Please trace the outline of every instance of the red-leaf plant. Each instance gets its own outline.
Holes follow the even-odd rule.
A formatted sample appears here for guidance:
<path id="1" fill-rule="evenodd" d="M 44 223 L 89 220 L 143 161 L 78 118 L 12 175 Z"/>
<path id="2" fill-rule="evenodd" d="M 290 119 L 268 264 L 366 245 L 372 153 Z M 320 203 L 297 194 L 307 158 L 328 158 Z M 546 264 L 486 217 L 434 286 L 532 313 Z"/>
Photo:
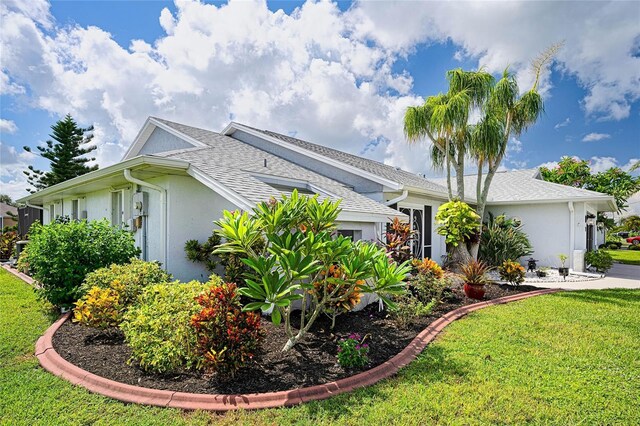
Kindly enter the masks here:
<path id="1" fill-rule="evenodd" d="M 239 299 L 236 285 L 232 283 L 225 283 L 219 285 L 215 285 L 196 298 L 197 303 L 202 306 L 202 310 L 191 318 L 191 324 L 196 330 L 198 338 L 196 347 L 196 351 L 201 358 L 201 365 L 207 374 L 217 373 L 223 377 L 233 377 L 237 371 L 253 358 L 264 336 L 264 332 L 260 327 L 260 315 L 253 312 L 243 312 Z"/>

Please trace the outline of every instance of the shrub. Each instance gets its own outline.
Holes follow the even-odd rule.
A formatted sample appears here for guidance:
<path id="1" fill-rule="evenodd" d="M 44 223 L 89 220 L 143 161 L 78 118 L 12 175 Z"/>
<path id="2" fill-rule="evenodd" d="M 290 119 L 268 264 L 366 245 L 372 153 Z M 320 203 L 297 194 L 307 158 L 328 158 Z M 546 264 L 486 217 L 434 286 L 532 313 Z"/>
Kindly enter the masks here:
<path id="1" fill-rule="evenodd" d="M 321 202 L 316 197 L 300 196 L 295 189 L 290 197 L 284 196 L 282 200 L 259 203 L 253 210 L 253 214 L 224 211 L 223 218 L 216 222 L 220 229 L 216 230 L 226 241 L 216 249 L 215 253 L 236 253 L 247 257 L 244 261 L 252 270 L 245 281 L 247 286 L 239 289 L 240 294 L 254 300 L 245 306 L 244 310 L 270 310 L 273 323 L 278 326 L 284 317 L 284 326 L 289 339 L 282 350 L 289 350 L 304 336 L 320 314 L 351 297 L 355 291 L 372 293 L 377 295 L 384 304 L 393 307 L 390 296 L 405 292 L 404 279 L 411 266 L 405 263 L 401 265 L 389 260 L 384 250 L 374 244 L 360 241 L 352 243 L 351 238 L 333 235 L 336 229 L 335 222 L 340 212 L 339 202 L 333 202 L 328 198 Z M 298 329 L 294 330 L 290 320 L 294 300 L 302 300 L 301 304 L 304 308 Z M 325 278 L 325 271 L 329 271 L 331 267 L 339 267 L 340 273 L 338 277 Z M 256 242 L 265 238 L 265 247 L 257 252 L 253 248 Z M 328 292 L 329 284 L 334 289 Z"/>
<path id="2" fill-rule="evenodd" d="M 494 217 L 490 213 L 488 222 L 484 225 L 480 243 L 478 258 L 491 266 L 497 267 L 501 265 L 506 261 L 513 259 L 518 259 L 532 254 L 533 250 L 527 235 L 522 230 L 522 225 L 518 220 L 501 215 Z"/>
<path id="3" fill-rule="evenodd" d="M 94 287 L 105 289 L 112 287 L 113 281 L 118 281 L 123 285 L 123 290 L 121 296 L 123 305 L 128 306 L 134 303 L 145 288 L 153 284 L 165 283 L 172 280 L 171 275 L 164 271 L 158 262 L 152 262 L 146 261 L 136 258 L 131 258 L 129 263 L 121 264 L 113 264 L 107 267 L 101 268 L 87 274 L 78 292 L 81 295 L 85 295 Z"/>
<path id="4" fill-rule="evenodd" d="M 587 252 L 585 256 L 585 262 L 595 268 L 599 272 L 605 272 L 610 269 L 613 263 L 613 259 L 609 254 L 604 251 L 598 250 L 594 250 L 596 251 Z"/>
<path id="5" fill-rule="evenodd" d="M 640 251 L 640 245 L 630 245 L 628 248 L 629 250 Z"/>
<path id="6" fill-rule="evenodd" d="M 478 214 L 467 204 L 462 201 L 456 200 L 442 204 L 439 208 L 435 216 L 435 220 L 438 225 L 437 233 L 445 237 L 446 243 L 455 247 L 462 243 L 471 239 L 477 235 L 480 227 Z"/>
<path id="7" fill-rule="evenodd" d="M 89 221 L 54 222 L 45 226 L 35 222 L 29 230 L 30 240 L 24 252 L 23 266 L 26 262 L 32 274 L 40 285 L 39 296 L 56 306 L 69 307 L 79 298 L 79 288 L 88 273 L 113 263 L 126 263 L 129 259 L 138 255 L 140 250 L 135 247 L 133 236 L 125 230 L 111 226 L 107 220 Z"/>
<path id="8" fill-rule="evenodd" d="M 438 302 L 435 298 L 428 302 L 424 302 L 412 295 L 406 295 L 396 298 L 396 303 L 397 307 L 393 312 L 393 317 L 400 327 L 405 327 L 418 318 L 429 315 Z"/>
<path id="9" fill-rule="evenodd" d="M 427 276 L 434 279 L 442 279 L 444 276 L 444 271 L 436 262 L 429 258 L 424 258 L 422 261 L 415 259 L 412 260 L 412 265 L 416 270 L 420 274 Z"/>
<path id="10" fill-rule="evenodd" d="M 16 231 L 7 231 L 0 234 L 0 259 L 9 259 L 13 255 L 15 247 L 15 243 L 20 239 Z"/>
<path id="11" fill-rule="evenodd" d="M 201 310 L 191 317 L 191 325 L 195 328 L 197 336 L 196 352 L 201 359 L 201 363 L 208 374 L 216 372 L 223 377 L 234 376 L 235 372 L 252 359 L 264 336 L 264 332 L 260 328 L 260 315 L 252 312 L 242 312 L 236 285 L 232 283 L 216 283 L 195 299 Z"/>
<path id="12" fill-rule="evenodd" d="M 219 278 L 212 276 L 209 283 L 205 284 L 195 281 L 184 283 L 177 282 L 152 285 L 144 289 L 137 304 L 131 307 L 125 315 L 120 326 L 132 351 L 132 357 L 130 361 L 138 363 L 143 370 L 151 371 L 160 373 L 174 371 L 183 367 L 189 368 L 197 365 L 198 357 L 195 350 L 197 341 L 196 329 L 191 326 L 191 319 L 193 315 L 199 312 L 201 308 L 196 301 L 196 297 L 216 283 L 220 283 Z"/>
<path id="13" fill-rule="evenodd" d="M 338 362 L 342 367 L 349 368 L 363 368 L 369 361 L 368 355 L 369 349 L 368 344 L 364 343 L 365 339 L 361 338 L 360 334 L 354 333 L 349 336 L 349 337 L 341 339 L 338 343 Z"/>
<path id="14" fill-rule="evenodd" d="M 415 238 L 416 232 L 411 229 L 411 225 L 409 223 L 400 221 L 399 218 L 395 217 L 389 227 L 385 235 L 385 239 L 384 243 L 385 249 L 389 256 L 396 262 L 401 263 L 411 259 L 412 256 L 411 251 L 410 242 Z"/>
<path id="15" fill-rule="evenodd" d="M 73 320 L 87 326 L 101 328 L 113 327 L 120 324 L 124 310 L 124 306 L 122 303 L 122 296 L 124 293 L 124 284 L 117 280 L 111 282 L 111 286 L 106 288 L 94 287 L 82 298 L 75 303 Z"/>
<path id="16" fill-rule="evenodd" d="M 525 269 L 522 265 L 515 261 L 507 260 L 502 265 L 498 267 L 498 269 L 501 279 L 513 285 L 520 285 L 525 279 Z"/>

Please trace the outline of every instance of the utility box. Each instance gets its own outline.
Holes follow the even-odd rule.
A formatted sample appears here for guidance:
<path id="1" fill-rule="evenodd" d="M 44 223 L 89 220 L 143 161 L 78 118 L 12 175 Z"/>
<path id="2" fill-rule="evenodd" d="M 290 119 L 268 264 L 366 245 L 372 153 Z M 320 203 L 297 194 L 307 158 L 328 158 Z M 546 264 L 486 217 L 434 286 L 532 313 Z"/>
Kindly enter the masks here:
<path id="1" fill-rule="evenodd" d="M 148 192 L 136 192 L 133 196 L 133 207 L 134 217 L 147 216 L 148 214 L 149 195 Z"/>
<path id="2" fill-rule="evenodd" d="M 578 272 L 584 272 L 585 270 L 585 255 L 586 251 L 584 250 L 574 250 L 573 255 L 573 271 Z"/>

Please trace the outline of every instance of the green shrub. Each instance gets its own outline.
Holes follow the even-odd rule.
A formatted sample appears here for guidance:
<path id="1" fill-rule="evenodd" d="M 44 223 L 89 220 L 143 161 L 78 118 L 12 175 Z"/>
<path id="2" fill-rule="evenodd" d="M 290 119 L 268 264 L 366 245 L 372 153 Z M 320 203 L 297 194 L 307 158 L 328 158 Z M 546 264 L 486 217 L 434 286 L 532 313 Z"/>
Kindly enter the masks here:
<path id="1" fill-rule="evenodd" d="M 418 298 L 412 295 L 406 295 L 395 298 L 396 308 L 392 313 L 394 319 L 400 327 L 405 327 L 417 319 L 429 315 L 437 304 L 438 302 L 435 298 L 428 302 L 424 302 Z"/>
<path id="2" fill-rule="evenodd" d="M 595 268 L 600 272 L 605 272 L 610 269 L 613 263 L 613 259 L 609 254 L 604 251 L 598 250 L 586 252 L 585 258 L 585 262 Z"/>
<path id="3" fill-rule="evenodd" d="M 197 365 L 198 357 L 195 350 L 197 339 L 196 331 L 190 324 L 193 315 L 199 312 L 201 308 L 196 301 L 196 297 L 212 285 L 221 282 L 219 278 L 213 276 L 207 285 L 196 281 L 185 283 L 176 282 L 151 285 L 144 289 L 136 305 L 132 306 L 125 315 L 120 327 L 124 333 L 126 341 L 132 351 L 131 361 L 137 363 L 144 370 L 162 373 L 174 371 L 184 367 L 190 368 Z"/>
<path id="4" fill-rule="evenodd" d="M 54 222 L 47 225 L 42 225 L 36 221 L 29 230 L 30 241 L 25 249 L 22 264 L 27 264 L 33 276 L 41 286 L 38 292 L 39 296 L 56 306 L 69 307 L 79 298 L 79 288 L 88 273 L 114 263 L 125 263 L 139 254 L 139 249 L 135 248 L 133 236 L 125 230 L 111 226 L 107 220 L 89 221 Z"/>
<path id="5" fill-rule="evenodd" d="M 640 251 L 640 245 L 630 245 L 628 248 L 629 250 Z"/>
<path id="6" fill-rule="evenodd" d="M 518 285 L 524 282 L 526 273 L 524 267 L 517 262 L 508 260 L 498 267 L 498 269 L 501 279 L 513 285 Z"/>
<path id="7" fill-rule="evenodd" d="M 490 213 L 488 222 L 484 225 L 479 248 L 479 259 L 491 266 L 498 267 L 508 260 L 516 259 L 533 254 L 532 247 L 527 235 L 522 230 L 522 225 L 518 220 L 501 215 L 494 217 Z"/>
<path id="8" fill-rule="evenodd" d="M 443 204 L 439 207 L 434 219 L 438 225 L 437 234 L 445 236 L 446 242 L 454 247 L 476 236 L 480 228 L 479 216 L 469 205 L 462 201 L 454 200 Z"/>
<path id="9" fill-rule="evenodd" d="M 136 258 L 131 258 L 129 263 L 121 264 L 113 264 L 107 267 L 101 268 L 87 274 L 78 292 L 81 296 L 86 294 L 94 287 L 98 287 L 103 289 L 110 288 L 114 281 L 119 281 L 124 287 L 122 298 L 122 303 L 127 306 L 133 304 L 145 288 L 153 284 L 165 283 L 172 280 L 171 275 L 164 271 L 158 262 L 152 262 L 146 261 Z"/>
<path id="10" fill-rule="evenodd" d="M 196 353 L 201 357 L 201 362 L 207 373 L 217 373 L 224 377 L 234 376 L 236 371 L 252 359 L 264 336 L 264 332 L 260 328 L 261 319 L 259 314 L 252 312 L 243 312 L 235 283 L 215 283 L 209 288 L 196 298 L 201 310 L 191 318 L 191 324 L 195 328 L 197 335 Z"/>

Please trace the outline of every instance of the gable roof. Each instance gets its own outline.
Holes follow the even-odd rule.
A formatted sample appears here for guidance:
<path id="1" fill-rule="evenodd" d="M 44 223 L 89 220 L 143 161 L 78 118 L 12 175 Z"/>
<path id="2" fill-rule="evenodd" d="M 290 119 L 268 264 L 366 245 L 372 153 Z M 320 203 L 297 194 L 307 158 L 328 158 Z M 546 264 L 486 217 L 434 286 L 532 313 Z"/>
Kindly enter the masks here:
<path id="1" fill-rule="evenodd" d="M 286 183 L 299 184 L 308 184 L 320 192 L 319 199 L 329 198 L 342 199 L 341 206 L 343 212 L 339 218 L 343 220 L 365 220 L 384 221 L 395 216 L 401 216 L 399 212 L 354 191 L 342 184 L 289 161 L 233 138 L 218 133 L 165 120 L 154 118 L 159 122 L 170 127 L 180 134 L 198 141 L 203 146 L 153 154 L 154 156 L 185 161 L 204 175 L 199 178 L 208 178 L 214 181 L 252 203 L 266 201 L 273 197 L 278 198 L 283 192 L 265 183 L 265 179 Z"/>
<path id="2" fill-rule="evenodd" d="M 523 170 L 497 172 L 493 178 L 487 199 L 487 204 L 520 204 L 538 202 L 590 201 L 600 203 L 603 208 L 609 207 L 615 209 L 614 198 L 608 195 L 597 192 L 549 182 L 542 180 L 538 169 L 527 169 Z M 471 202 L 476 202 L 476 189 L 477 175 L 465 175 L 465 198 Z M 452 178 L 452 188 L 455 194 L 456 185 L 455 178 Z M 446 178 L 435 179 L 446 185 Z M 486 178 L 486 174 L 482 177 Z"/>
<path id="3" fill-rule="evenodd" d="M 248 132 L 280 145 L 297 151 L 316 159 L 324 160 L 331 165 L 338 166 L 342 164 L 352 167 L 370 176 L 379 177 L 396 184 L 392 189 L 411 189 L 421 191 L 440 198 L 447 198 L 447 192 L 446 187 L 415 174 L 400 169 L 383 163 L 296 138 L 267 130 L 262 130 L 239 123 L 231 122 L 221 133 L 226 134 L 231 134 L 236 130 Z"/>

